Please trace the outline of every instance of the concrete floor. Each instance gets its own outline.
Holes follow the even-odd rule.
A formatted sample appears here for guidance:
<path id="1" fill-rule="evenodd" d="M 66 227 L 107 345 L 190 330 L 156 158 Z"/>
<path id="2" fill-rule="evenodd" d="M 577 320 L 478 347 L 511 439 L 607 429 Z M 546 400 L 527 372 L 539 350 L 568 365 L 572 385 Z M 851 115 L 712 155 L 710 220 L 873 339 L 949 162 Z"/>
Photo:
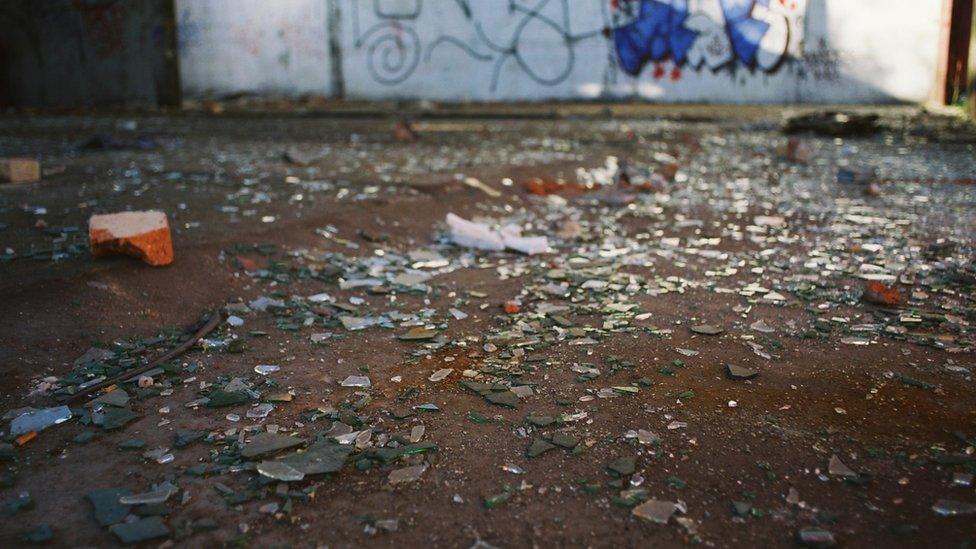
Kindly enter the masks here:
<path id="1" fill-rule="evenodd" d="M 9 116 L 0 118 L 1 155 L 39 157 L 48 173 L 41 184 L 0 185 L 0 409 L 55 406 L 81 354 L 93 346 L 141 361 L 172 345 L 184 327 L 229 304 L 244 326 L 223 325 L 205 347 L 189 351 L 148 392 L 123 384 L 138 419 L 110 432 L 75 420 L 42 431 L 4 463 L 0 502 L 28 492 L 34 504 L 0 523 L 0 543 L 18 545 L 26 531 L 48 524 L 56 546 L 111 545 L 117 538 L 94 520 L 85 493 L 112 486 L 142 492 L 168 479 L 181 489 L 165 503 L 169 538 L 186 545 L 405 546 L 671 546 L 700 542 L 715 546 L 791 546 L 815 532 L 850 546 L 972 543 L 972 516 L 942 516 L 932 508 L 947 499 L 976 514 L 973 486 L 976 395 L 972 381 L 976 298 L 976 154 L 957 123 L 904 108 L 882 110 L 883 130 L 861 138 L 798 136 L 802 158 L 786 158 L 781 109 L 564 107 L 440 114 L 411 111 L 418 142 L 396 140 L 394 111 L 351 108 L 341 116 L 266 113 Z M 263 429 L 325 439 L 347 428 L 365 434 L 342 471 L 287 484 L 261 476 L 239 447 Z M 156 208 L 169 215 L 177 258 L 170 267 L 152 268 L 129 258 L 91 259 L 85 244 L 90 214 Z M 553 254 L 533 255 L 460 249 L 444 233 L 448 213 L 519 224 L 527 235 L 549 235 Z M 247 418 L 252 403 L 229 408 L 186 407 L 236 377 L 275 407 L 266 418 Z M 463 379 L 522 388 L 515 408 L 497 406 L 459 384 Z M 437 449 L 384 462 L 374 456 L 405 445 L 418 425 Z M 627 165 L 634 184 L 648 176 L 654 188 L 603 186 L 610 155 Z M 631 508 L 646 499 L 679 504 L 667 526 L 644 520 Z M 900 302 L 881 306 L 862 297 L 871 279 L 896 289 Z M 876 187 L 838 182 L 838 172 L 872 170 Z M 390 471 L 425 465 L 420 480 L 391 485 Z M 416 325 L 434 329 L 439 339 L 417 342 L 397 338 Z M 575 446 L 526 457 L 535 439 Z M 177 448 L 173 436 L 188 429 L 207 434 L 204 440 Z M 282 307 L 241 312 L 260 295 L 282 300 Z M 634 459 L 635 472 L 607 473 L 618 458 Z M 757 372 L 752 380 L 729 379 L 729 364 Z M 370 377 L 369 389 L 341 386 L 350 374 Z M 83 148 L 94 135 L 108 136 L 113 148 Z M 289 149 L 312 158 L 306 167 L 282 158 Z M 362 330 L 347 330 L 351 316 L 379 323 Z M 498 192 L 497 198 L 462 182 L 473 177 Z M 141 450 L 118 450 L 119 444 L 134 437 L 146 443 Z M 143 455 L 158 448 L 174 455 L 168 464 Z M 689 329 L 705 323 L 725 330 L 713 336 Z M 254 372 L 259 363 L 281 366 L 267 378 Z M 528 416 L 562 418 L 544 428 Z M 228 352 L 226 342 L 241 341 L 245 352 Z M 358 287 L 347 282 L 371 277 L 382 281 Z M 317 305 L 307 297 L 325 292 L 331 300 Z M 433 372 L 448 368 L 447 380 L 429 381 Z M 271 396 L 289 391 L 289 403 Z"/>

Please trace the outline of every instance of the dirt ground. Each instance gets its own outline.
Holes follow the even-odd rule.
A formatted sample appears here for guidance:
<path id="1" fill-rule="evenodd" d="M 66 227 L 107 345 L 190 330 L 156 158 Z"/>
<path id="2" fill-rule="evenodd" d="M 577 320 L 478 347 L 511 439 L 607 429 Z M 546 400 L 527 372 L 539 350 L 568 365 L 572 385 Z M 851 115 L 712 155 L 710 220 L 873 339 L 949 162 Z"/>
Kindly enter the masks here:
<path id="1" fill-rule="evenodd" d="M 220 545 L 320 547 L 785 546 L 801 545 L 801 531 L 830 536 L 838 546 L 969 546 L 976 540 L 976 148 L 935 117 L 893 107 L 882 111 L 882 128 L 853 138 L 802 134 L 791 145 L 781 131 L 781 109 L 705 112 L 629 108 L 614 114 L 588 107 L 576 112 L 414 116 L 419 140 L 396 139 L 394 112 L 348 112 L 344 117 L 269 113 L 0 116 L 0 156 L 30 156 L 42 160 L 46 175 L 40 184 L 0 185 L 0 411 L 57 406 L 77 387 L 78 357 L 94 346 L 139 364 L 183 338 L 182 331 L 229 304 L 247 304 L 262 296 L 282 301 L 266 310 L 230 305 L 243 325 L 225 325 L 154 378 L 156 391 L 120 383 L 138 417 L 118 430 L 99 429 L 81 402 L 71 404 L 74 418 L 19 446 L 9 435 L 11 459 L 0 462 L 0 546 L 21 546 L 31 531 L 52 546 L 110 546 L 120 542 L 109 528 L 98 525 L 85 495 L 99 488 L 129 488 L 134 494 L 171 481 L 179 490 L 160 509 L 132 507 L 122 522 L 161 515 L 170 533 L 144 543 L 197 547 Z M 339 472 L 280 483 L 258 472 L 239 446 L 264 429 L 308 439 L 335 436 L 337 427 L 364 434 Z M 155 209 L 167 212 L 173 235 L 176 262 L 157 269 L 126 257 L 93 260 L 87 250 L 87 220 L 93 213 Z M 454 246 L 446 235 L 445 215 L 515 221 L 527 235 L 549 235 L 553 253 L 528 256 Z M 228 407 L 186 406 L 238 377 L 259 396 L 244 404 Z M 498 383 L 495 394 L 521 390 L 515 407 L 495 406 L 461 382 Z M 403 448 L 420 424 L 433 445 L 388 461 L 373 459 L 383 449 Z M 666 525 L 642 519 L 634 510 L 646 499 L 676 504 Z M 894 287 L 898 303 L 872 304 L 862 296 L 869 279 Z M 601 184 L 615 157 L 631 171 L 631 183 Z M 417 481 L 390 483 L 390 472 L 411 466 L 426 467 Z M 839 174 L 876 169 L 870 184 L 838 182 Z M 575 441 L 528 458 L 527 451 L 538 440 Z M 412 326 L 431 329 L 424 342 L 400 339 Z M 342 386 L 348 375 L 368 375 L 370 388 Z M 195 443 L 174 446 L 176 431 L 199 432 Z M 748 381 L 727 375 L 727 364 L 754 370 Z M 246 417 L 257 403 L 274 403 L 264 418 Z M 961 510 L 946 517 L 933 509 L 946 499 Z M 633 458 L 634 470 L 613 473 L 618 458 Z M 444 260 L 436 265 L 417 266 L 421 251 Z M 377 322 L 361 330 L 347 329 L 352 317 Z M 282 156 L 293 150 L 310 157 L 304 166 Z M 164 448 L 173 461 L 160 463 L 147 451 Z M 119 443 L 140 438 L 143 449 L 119 450 Z M 418 282 L 397 282 L 396 275 L 426 273 Z M 349 287 L 348 281 L 375 276 L 380 282 Z M 255 373 L 256 364 L 281 367 L 267 376 Z M 428 379 L 438 369 L 453 369 L 442 382 Z M 542 427 L 527 417 L 549 416 L 557 421 Z M 463 182 L 474 177 L 498 197 Z M 715 336 L 691 326 L 720 326 Z M 12 505 L 25 492 L 32 503 Z"/>

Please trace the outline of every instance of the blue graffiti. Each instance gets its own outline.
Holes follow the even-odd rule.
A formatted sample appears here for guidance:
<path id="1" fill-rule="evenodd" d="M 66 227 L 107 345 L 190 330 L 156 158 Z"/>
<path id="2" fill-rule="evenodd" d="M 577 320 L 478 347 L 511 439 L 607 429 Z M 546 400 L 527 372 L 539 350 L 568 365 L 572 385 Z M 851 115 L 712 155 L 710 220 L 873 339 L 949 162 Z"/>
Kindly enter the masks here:
<path id="1" fill-rule="evenodd" d="M 769 28 L 770 24 L 751 18 L 752 10 L 756 4 L 768 7 L 770 0 L 719 0 L 726 20 L 726 26 L 733 49 L 738 59 L 747 66 L 754 67 L 756 55 L 761 40 Z"/>
<path id="2" fill-rule="evenodd" d="M 648 61 L 657 61 L 671 56 L 678 64 L 683 62 L 688 50 L 697 38 L 696 33 L 682 26 L 688 15 L 687 1 L 668 4 L 655 0 L 645 0 L 640 3 L 639 10 L 633 22 L 614 30 L 614 39 L 621 68 L 629 74 L 636 76 Z"/>
<path id="3" fill-rule="evenodd" d="M 690 50 L 698 38 L 698 33 L 684 26 L 690 15 L 687 0 L 672 0 L 668 2 L 657 0 L 619 0 L 624 4 L 620 9 L 631 10 L 632 21 L 613 30 L 613 36 L 620 65 L 623 70 L 633 76 L 638 75 L 646 63 L 670 59 L 677 65 L 684 64 Z M 725 30 L 736 59 L 741 63 L 751 68 L 755 67 L 757 53 L 762 39 L 770 27 L 769 23 L 752 18 L 752 11 L 757 4 L 768 8 L 770 0 L 719 0 L 724 17 Z"/>

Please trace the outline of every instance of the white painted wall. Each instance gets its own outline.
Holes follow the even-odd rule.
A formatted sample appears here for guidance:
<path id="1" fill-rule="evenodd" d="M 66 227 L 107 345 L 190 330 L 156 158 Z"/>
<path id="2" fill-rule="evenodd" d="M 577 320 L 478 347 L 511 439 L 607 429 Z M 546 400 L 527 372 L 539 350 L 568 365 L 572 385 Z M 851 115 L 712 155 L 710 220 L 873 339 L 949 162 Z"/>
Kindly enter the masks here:
<path id="1" fill-rule="evenodd" d="M 219 97 L 240 93 L 274 96 L 329 95 L 333 93 L 328 37 L 328 6 L 326 0 L 176 0 L 180 71 L 184 96 L 188 98 Z"/>
<path id="2" fill-rule="evenodd" d="M 912 102 L 923 102 L 935 96 L 942 35 L 943 0 L 821 0 L 817 3 L 812 3 L 808 18 L 808 37 L 804 51 L 807 59 L 816 59 L 821 39 L 839 55 L 841 79 L 830 86 L 820 86 L 816 80 L 803 82 L 799 89 L 801 98 L 818 102 L 828 102 L 835 99 L 848 102 L 869 102 L 886 98 Z"/>
<path id="3" fill-rule="evenodd" d="M 414 98 L 444 101 L 636 98 L 666 102 L 845 102 L 926 101 L 934 92 L 939 54 L 943 0 L 740 0 L 724 3 L 745 5 L 743 10 L 725 12 L 719 0 L 387 0 L 178 0 L 182 74 L 186 95 L 194 97 L 242 92 L 291 96 L 310 94 L 331 95 L 337 83 L 331 81 L 328 13 L 337 7 L 342 86 L 348 99 Z M 654 18 L 639 9 L 679 9 L 677 18 Z M 632 63 L 623 51 L 643 52 L 643 63 Z"/>

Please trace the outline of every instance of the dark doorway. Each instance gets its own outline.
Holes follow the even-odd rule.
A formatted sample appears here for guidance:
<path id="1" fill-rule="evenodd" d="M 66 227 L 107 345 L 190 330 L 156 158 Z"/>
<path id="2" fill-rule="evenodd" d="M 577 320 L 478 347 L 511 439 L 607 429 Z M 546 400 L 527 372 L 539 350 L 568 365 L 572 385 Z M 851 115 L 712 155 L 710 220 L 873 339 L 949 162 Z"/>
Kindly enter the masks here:
<path id="1" fill-rule="evenodd" d="M 137 2 L 117 0 L 7 0 L 0 3 L 0 107 L 83 107 L 109 105 L 179 105 L 180 97 L 176 44 L 174 0 L 148 0 Z"/>

